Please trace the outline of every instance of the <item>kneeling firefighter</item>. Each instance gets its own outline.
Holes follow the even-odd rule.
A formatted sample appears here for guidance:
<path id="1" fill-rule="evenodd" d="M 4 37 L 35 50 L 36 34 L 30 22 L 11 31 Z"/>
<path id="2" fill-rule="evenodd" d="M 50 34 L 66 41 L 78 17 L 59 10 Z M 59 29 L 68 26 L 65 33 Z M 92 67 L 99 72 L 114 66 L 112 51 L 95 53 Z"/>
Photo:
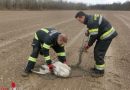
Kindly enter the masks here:
<path id="1" fill-rule="evenodd" d="M 43 28 L 39 30 L 35 33 L 35 36 L 33 40 L 33 44 L 32 42 L 33 49 L 31 54 L 28 59 L 28 63 L 23 73 L 22 72 L 22 76 L 26 77 L 27 76 L 33 71 L 30 71 L 34 68 L 36 61 L 36 60 L 38 57 L 39 53 L 44 56 L 45 61 L 51 73 L 52 71 L 53 73 L 54 64 L 53 66 L 52 61 L 49 54 L 49 49 L 52 48 L 53 48 L 56 53 L 57 53 L 58 59 L 61 63 L 65 63 L 66 65 L 66 55 L 64 47 L 64 44 L 67 43 L 67 39 L 68 40 L 66 35 L 59 32 L 56 29 L 52 28 Z"/>

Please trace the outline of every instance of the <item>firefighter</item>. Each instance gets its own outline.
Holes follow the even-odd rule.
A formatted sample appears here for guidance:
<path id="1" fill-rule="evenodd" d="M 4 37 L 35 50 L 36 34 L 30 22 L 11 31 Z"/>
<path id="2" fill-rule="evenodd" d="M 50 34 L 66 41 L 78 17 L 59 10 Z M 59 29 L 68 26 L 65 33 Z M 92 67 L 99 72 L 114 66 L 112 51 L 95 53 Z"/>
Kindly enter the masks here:
<path id="1" fill-rule="evenodd" d="M 88 35 L 89 40 L 85 42 L 84 47 L 84 48 L 86 51 L 92 46 L 95 41 L 96 43 L 94 49 L 94 54 L 95 64 L 94 68 L 91 68 L 90 73 L 91 71 L 91 76 L 94 77 L 100 77 L 104 75 L 105 64 L 104 59 L 106 53 L 112 41 L 112 39 L 116 37 L 117 36 L 117 32 L 115 30 L 109 22 L 109 21 L 105 19 L 102 15 L 97 14 L 93 15 L 88 15 L 82 11 L 79 11 L 75 16 L 76 19 L 81 23 L 85 25 L 87 25 L 88 30 L 87 30 L 85 34 L 86 34 L 87 37 Z"/>
<path id="2" fill-rule="evenodd" d="M 67 43 L 67 39 L 68 40 L 66 35 L 59 32 L 56 29 L 52 28 L 43 28 L 39 30 L 35 33 L 35 36 L 33 40 L 32 47 L 33 45 L 33 49 L 31 54 L 28 59 L 28 63 L 23 73 L 22 74 L 23 77 L 25 77 L 29 75 L 32 71 L 31 71 L 34 67 L 36 62 L 36 58 L 37 59 L 40 52 L 41 56 L 42 54 L 46 63 L 49 68 L 50 72 L 52 72 L 54 67 L 51 60 L 49 53 L 49 49 L 52 48 L 53 48 L 56 53 L 57 53 L 58 59 L 60 62 L 65 63 L 66 63 L 66 56 L 64 46 L 65 43 Z"/>

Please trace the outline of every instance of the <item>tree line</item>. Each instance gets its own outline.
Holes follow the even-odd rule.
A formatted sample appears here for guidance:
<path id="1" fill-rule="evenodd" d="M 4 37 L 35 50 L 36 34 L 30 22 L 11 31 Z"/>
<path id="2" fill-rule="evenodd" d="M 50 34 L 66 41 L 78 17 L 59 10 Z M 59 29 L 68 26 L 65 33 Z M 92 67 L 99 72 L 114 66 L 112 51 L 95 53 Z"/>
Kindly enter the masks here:
<path id="1" fill-rule="evenodd" d="M 20 9 L 36 10 L 40 10 L 53 9 L 81 9 L 83 10 L 87 8 L 87 5 L 82 3 L 77 3 L 65 2 L 61 0 L 56 0 L 58 1 L 54 0 L 56 1 L 52 0 L 0 0 L 0 9 L 11 9 L 15 10 L 15 9 L 17 10 L 18 9 L 22 10 Z"/>
<path id="2" fill-rule="evenodd" d="M 86 4 L 82 3 L 77 3 L 67 2 L 60 0 L 0 0 L 0 10 L 51 10 L 49 9 L 54 10 L 130 10 L 130 1 L 128 1 L 124 3 L 120 3 L 106 4 L 100 4 L 88 6 Z"/>
<path id="3" fill-rule="evenodd" d="M 130 1 L 126 1 L 125 3 L 120 3 L 106 4 L 102 5 L 100 4 L 88 7 L 90 8 L 88 9 L 92 9 L 96 10 L 94 9 L 99 10 L 130 10 Z"/>

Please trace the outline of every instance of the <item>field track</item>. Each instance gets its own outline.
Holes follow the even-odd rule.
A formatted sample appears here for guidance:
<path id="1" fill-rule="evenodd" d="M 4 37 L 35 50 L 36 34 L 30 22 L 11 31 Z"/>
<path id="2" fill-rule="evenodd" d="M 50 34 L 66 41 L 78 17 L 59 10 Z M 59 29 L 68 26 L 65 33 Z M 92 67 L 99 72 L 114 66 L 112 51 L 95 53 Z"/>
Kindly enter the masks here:
<path id="1" fill-rule="evenodd" d="M 106 72 L 104 77 L 98 78 L 92 78 L 88 72 L 85 76 L 80 77 L 76 77 L 65 79 L 57 78 L 53 80 L 50 79 L 46 77 L 33 74 L 26 78 L 21 77 L 21 73 L 27 62 L 27 59 L 31 52 L 32 46 L 31 48 L 31 44 L 34 34 L 34 32 L 41 28 L 46 27 L 54 27 L 61 32 L 67 34 L 69 38 L 69 42 L 66 46 L 67 58 L 69 64 L 71 65 L 76 63 L 78 59 L 78 52 L 82 42 L 84 35 L 84 25 L 82 25 L 77 21 L 74 18 L 74 16 L 77 11 L 0 11 L 0 86 L 9 87 L 10 87 L 11 80 L 12 81 L 16 82 L 17 86 L 20 90 L 130 90 L 130 59 L 129 61 L 130 55 L 130 19 L 130 12 L 124 11 L 84 11 L 89 14 L 99 13 L 103 15 L 108 19 L 117 31 L 119 35 L 118 36 L 118 37 L 114 39 L 109 49 L 105 58 L 106 64 Z M 93 47 L 89 49 L 88 53 L 84 53 L 83 61 L 81 65 L 87 72 L 90 68 L 94 66 L 93 53 Z M 41 56 L 38 60 L 38 64 L 39 64 L 44 61 L 43 60 Z M 77 74 L 80 74 L 81 71 L 78 71 Z"/>

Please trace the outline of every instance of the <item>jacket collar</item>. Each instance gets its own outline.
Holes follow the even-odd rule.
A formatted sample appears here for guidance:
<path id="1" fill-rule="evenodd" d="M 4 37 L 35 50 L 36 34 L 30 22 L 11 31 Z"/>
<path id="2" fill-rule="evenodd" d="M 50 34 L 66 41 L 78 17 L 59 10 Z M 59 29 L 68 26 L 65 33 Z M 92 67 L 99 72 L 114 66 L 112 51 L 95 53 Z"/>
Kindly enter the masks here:
<path id="1" fill-rule="evenodd" d="M 85 17 L 84 24 L 87 24 L 88 22 L 88 20 L 89 16 L 87 14 Z"/>

